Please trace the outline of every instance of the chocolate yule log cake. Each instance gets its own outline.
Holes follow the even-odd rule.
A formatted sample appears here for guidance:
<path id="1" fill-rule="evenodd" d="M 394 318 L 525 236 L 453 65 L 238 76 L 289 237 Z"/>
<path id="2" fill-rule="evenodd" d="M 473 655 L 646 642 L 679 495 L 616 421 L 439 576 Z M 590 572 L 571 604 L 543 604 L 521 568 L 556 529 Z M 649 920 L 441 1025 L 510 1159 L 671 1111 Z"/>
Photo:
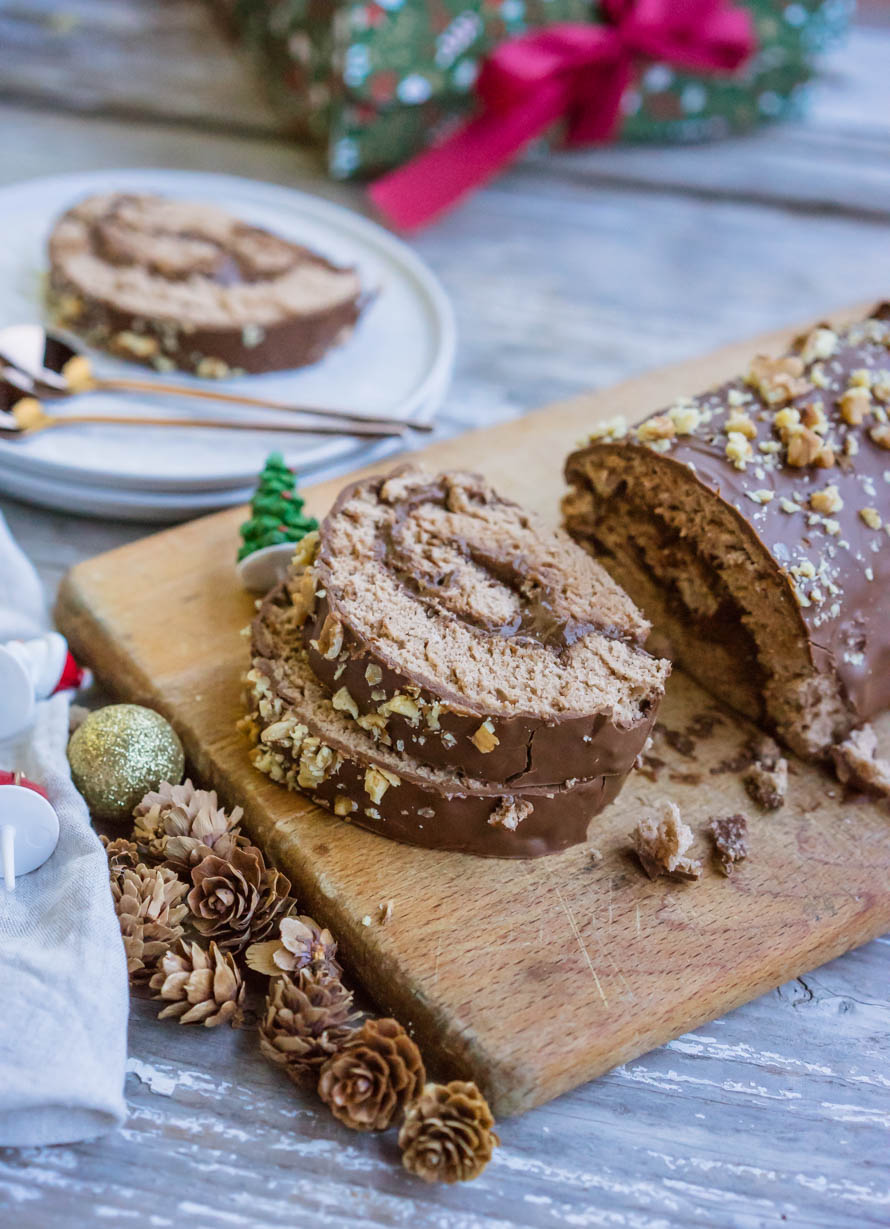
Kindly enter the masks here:
<path id="1" fill-rule="evenodd" d="M 454 473 L 437 476 L 411 470 L 369 479 L 345 489 L 321 527 L 317 555 L 311 563 L 304 637 L 313 671 L 377 739 L 429 763 L 452 768 L 476 778 L 521 785 L 626 773 L 649 735 L 669 668 L 641 648 L 650 627 L 604 569 L 561 531 L 554 532 L 472 474 Z"/>
<path id="2" fill-rule="evenodd" d="M 268 595 L 252 625 L 252 666 L 247 678 L 248 723 L 254 766 L 291 788 L 301 790 L 340 817 L 398 840 L 481 855 L 527 857 L 553 853 L 584 840 L 591 819 L 616 796 L 650 732 L 670 667 L 640 647 L 650 627 L 601 566 L 561 531 L 552 531 L 473 475 L 402 470 L 347 486 L 317 533 L 302 539 L 286 579 Z"/>
<path id="3" fill-rule="evenodd" d="M 293 591 L 284 582 L 267 597 L 253 626 L 253 666 L 247 676 L 248 728 L 255 745 L 251 756 L 255 767 L 289 788 L 301 791 L 343 819 L 396 840 L 432 848 L 503 857 L 532 857 L 555 852 L 584 840 L 590 820 L 620 791 L 624 776 L 602 777 L 559 785 L 506 788 L 433 767 L 383 745 L 334 703 L 310 670 L 297 625 Z"/>
<path id="4" fill-rule="evenodd" d="M 578 541 L 591 549 L 669 640 L 673 657 L 708 689 L 769 728 L 801 755 L 817 758 L 890 701 L 890 307 L 884 303 L 865 320 L 838 331 L 823 325 L 800 338 L 782 358 L 756 357 L 746 375 L 706 394 L 678 402 L 629 431 L 617 421 L 603 426 L 566 463 L 565 526 Z"/>
<path id="5" fill-rule="evenodd" d="M 318 361 L 330 347 L 347 338 L 362 309 L 362 289 L 355 269 L 337 267 L 310 250 L 236 218 L 211 205 L 147 195 L 102 194 L 81 201 L 58 219 L 49 239 L 49 299 L 57 321 L 102 349 L 165 370 L 176 367 L 210 378 L 294 368 Z"/>

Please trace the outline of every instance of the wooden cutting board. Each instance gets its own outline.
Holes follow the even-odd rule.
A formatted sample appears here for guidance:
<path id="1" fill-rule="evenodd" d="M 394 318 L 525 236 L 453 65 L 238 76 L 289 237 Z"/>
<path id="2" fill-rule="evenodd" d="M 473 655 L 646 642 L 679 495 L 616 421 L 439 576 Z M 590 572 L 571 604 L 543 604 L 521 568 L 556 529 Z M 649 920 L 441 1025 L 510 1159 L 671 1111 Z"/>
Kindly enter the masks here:
<path id="1" fill-rule="evenodd" d="M 476 1079 L 500 1116 L 528 1109 L 734 1007 L 890 928 L 890 811 L 863 799 L 848 799 L 824 772 L 794 763 L 787 805 L 775 814 L 758 813 L 727 762 L 736 757 L 752 730 L 677 671 L 670 682 L 654 752 L 664 762 L 653 781 L 638 772 L 629 779 L 618 801 L 592 823 L 590 845 L 536 861 L 495 861 L 403 847 L 344 823 L 273 784 L 253 769 L 235 726 L 248 645 L 240 633 L 252 616 L 253 599 L 238 588 L 232 564 L 243 510 L 234 510 L 178 527 L 76 566 L 63 583 L 56 612 L 61 630 L 113 694 L 163 711 L 178 729 L 199 779 L 242 807 L 249 832 L 293 879 L 301 907 L 334 929 L 346 960 L 380 1005 L 410 1026 L 438 1074 Z M 503 491 L 557 521 L 563 457 L 596 419 L 621 413 L 636 419 L 682 393 L 693 393 L 744 368 L 755 347 L 777 349 L 790 331 L 738 345 L 486 431 L 434 445 L 417 457 L 430 467 L 464 466 L 483 471 Z M 750 858 L 727 880 L 709 865 L 703 880 L 687 885 L 647 880 L 627 852 L 628 834 L 646 809 L 669 796 L 699 835 L 698 852 L 709 858 L 704 828 L 712 816 L 745 810 L 750 818 Z M 309 490 L 309 510 L 324 515 L 342 481 Z M 392 918 L 383 924 L 379 905 L 392 900 Z"/>

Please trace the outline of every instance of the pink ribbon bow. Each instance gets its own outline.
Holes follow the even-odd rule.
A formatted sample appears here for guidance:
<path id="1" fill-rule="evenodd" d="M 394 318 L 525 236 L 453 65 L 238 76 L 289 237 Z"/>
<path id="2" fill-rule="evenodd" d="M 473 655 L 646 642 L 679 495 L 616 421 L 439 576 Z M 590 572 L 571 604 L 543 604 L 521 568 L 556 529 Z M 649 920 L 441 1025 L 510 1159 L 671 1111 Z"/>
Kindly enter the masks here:
<path id="1" fill-rule="evenodd" d="M 602 0 L 600 9 L 608 24 L 558 24 L 514 38 L 497 47 L 484 63 L 476 87 L 483 111 L 449 138 L 378 180 L 370 189 L 370 197 L 389 220 L 406 231 L 420 227 L 453 205 L 460 197 L 493 176 L 561 116 L 566 119 L 566 145 L 577 146 L 610 139 L 620 122 L 620 105 L 637 59 L 664 61 L 677 68 L 697 72 L 729 72 L 739 67 L 755 49 L 754 31 L 748 12 L 727 0 Z"/>

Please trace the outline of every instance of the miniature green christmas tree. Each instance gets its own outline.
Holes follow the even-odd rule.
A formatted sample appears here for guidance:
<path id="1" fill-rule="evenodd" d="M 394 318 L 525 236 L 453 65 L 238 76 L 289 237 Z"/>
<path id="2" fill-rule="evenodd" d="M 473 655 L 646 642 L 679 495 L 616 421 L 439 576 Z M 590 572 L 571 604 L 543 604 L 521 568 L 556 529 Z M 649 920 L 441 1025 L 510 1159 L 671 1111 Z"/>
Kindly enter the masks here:
<path id="1" fill-rule="evenodd" d="M 251 502 L 251 518 L 241 526 L 242 545 L 238 554 L 239 561 L 267 546 L 290 542 L 296 543 L 309 533 L 318 528 L 318 521 L 303 513 L 304 501 L 296 492 L 295 473 L 287 466 L 281 453 L 275 452 L 268 457 L 260 477 L 257 489 Z"/>

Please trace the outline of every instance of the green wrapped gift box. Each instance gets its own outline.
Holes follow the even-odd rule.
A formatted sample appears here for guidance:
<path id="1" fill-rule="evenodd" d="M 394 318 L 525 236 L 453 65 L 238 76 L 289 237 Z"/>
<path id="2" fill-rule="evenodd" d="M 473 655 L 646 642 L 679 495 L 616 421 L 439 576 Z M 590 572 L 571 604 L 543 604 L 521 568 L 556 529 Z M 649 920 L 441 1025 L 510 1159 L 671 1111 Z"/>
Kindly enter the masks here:
<path id="1" fill-rule="evenodd" d="M 345 3 L 334 0 L 214 0 L 241 37 L 256 50 L 277 99 L 286 109 L 300 138 L 324 145 L 333 177 L 371 176 L 403 162 L 463 121 L 474 107 L 473 88 L 480 64 L 490 49 L 506 39 L 557 22 L 598 21 L 597 0 L 365 0 Z M 729 77 L 698 77 L 655 62 L 641 66 L 624 99 L 620 139 L 630 141 L 695 141 L 720 137 L 801 111 L 816 55 L 845 32 L 856 0 L 739 0 L 753 15 L 759 49 L 741 72 Z"/>

